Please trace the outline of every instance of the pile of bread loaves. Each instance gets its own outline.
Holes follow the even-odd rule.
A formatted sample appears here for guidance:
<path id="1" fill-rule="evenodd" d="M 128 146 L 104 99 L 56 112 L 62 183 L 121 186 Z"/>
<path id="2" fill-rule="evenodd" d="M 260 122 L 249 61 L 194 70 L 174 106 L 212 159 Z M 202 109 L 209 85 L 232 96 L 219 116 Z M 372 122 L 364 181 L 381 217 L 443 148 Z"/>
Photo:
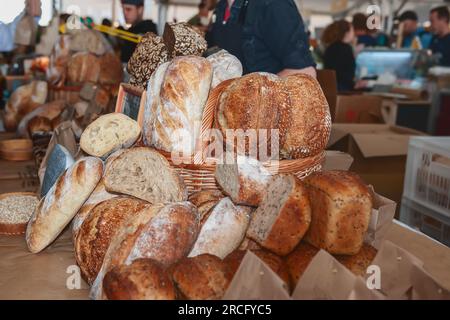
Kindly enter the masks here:
<path id="1" fill-rule="evenodd" d="M 81 139 L 81 147 L 89 155 L 79 160 L 62 174 L 37 207 L 28 224 L 26 238 L 29 250 L 34 253 L 42 251 L 55 240 L 71 221 L 76 259 L 85 280 L 91 285 L 91 297 L 98 299 L 219 299 L 223 296 L 242 260 L 246 250 L 251 250 L 278 274 L 289 289 L 293 288 L 304 270 L 319 249 L 323 249 L 333 254 L 354 273 L 361 274 L 375 256 L 375 250 L 362 244 L 368 225 L 372 207 L 372 196 L 366 185 L 355 174 L 344 172 L 318 172 L 301 181 L 293 175 L 271 175 L 258 160 L 242 156 L 237 157 L 233 163 L 217 165 L 215 176 L 221 191 L 203 191 L 188 195 L 184 181 L 177 172 L 157 150 L 136 143 L 141 135 L 141 128 L 135 121 L 122 114 L 113 113 L 100 117 L 85 130 Z"/>

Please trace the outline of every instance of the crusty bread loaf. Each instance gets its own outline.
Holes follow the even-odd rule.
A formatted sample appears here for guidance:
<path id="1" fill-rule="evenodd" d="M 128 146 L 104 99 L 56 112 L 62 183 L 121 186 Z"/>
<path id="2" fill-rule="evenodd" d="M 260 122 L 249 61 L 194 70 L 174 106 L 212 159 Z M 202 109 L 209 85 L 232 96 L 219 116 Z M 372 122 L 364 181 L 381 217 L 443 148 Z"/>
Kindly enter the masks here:
<path id="1" fill-rule="evenodd" d="M 298 244 L 305 234 L 309 227 L 311 219 L 311 207 L 306 188 L 301 181 L 292 175 L 279 175 L 274 178 L 270 184 L 261 204 L 254 212 L 248 229 L 247 236 L 252 239 L 265 248 L 281 256 L 289 254 Z"/>
<path id="2" fill-rule="evenodd" d="M 100 72 L 98 82 L 103 85 L 118 85 L 122 82 L 123 78 L 123 71 L 122 64 L 118 56 L 112 52 L 108 52 L 100 58 Z"/>
<path id="3" fill-rule="evenodd" d="M 219 184 L 226 194 L 230 196 L 234 203 L 244 205 L 253 206 L 257 207 L 260 203 L 267 189 L 268 185 L 272 178 L 272 175 L 264 168 L 260 162 L 255 159 L 239 156 L 238 156 L 234 164 L 219 164 L 216 166 L 215 177 L 218 184 Z"/>
<path id="4" fill-rule="evenodd" d="M 152 149 L 144 147 L 139 147 L 126 150 L 112 160 L 106 168 L 104 177 L 106 190 L 110 192 L 116 192 L 134 196 L 152 203 L 162 203 L 182 201 L 187 199 L 187 191 L 182 179 L 176 171 L 171 168 L 167 160 L 160 154 Z"/>
<path id="5" fill-rule="evenodd" d="M 168 52 L 162 38 L 150 32 L 144 35 L 134 52 L 128 63 L 127 69 L 131 76 L 130 83 L 139 87 L 146 89 L 148 81 L 155 70 L 162 64 L 169 60 Z"/>
<path id="6" fill-rule="evenodd" d="M 140 126 L 136 121 L 121 113 L 112 113 L 101 116 L 87 127 L 81 136 L 80 143 L 81 148 L 88 154 L 94 156 L 103 158 L 122 148 L 128 148 L 132 146 L 140 136 L 141 132 Z"/>
<path id="7" fill-rule="evenodd" d="M 292 286 L 292 289 L 294 289 L 300 279 L 310 263 L 319 251 L 320 250 L 311 245 L 303 241 L 294 249 L 294 251 L 289 254 L 286 259 L 286 263 L 287 269 L 289 273 Z"/>
<path id="8" fill-rule="evenodd" d="M 75 249 L 75 256 L 83 277 L 89 284 L 93 283 L 102 265 L 104 256 L 109 246 L 111 239 L 116 231 L 121 228 L 123 222 L 149 205 L 146 201 L 129 197 L 116 197 L 102 202 L 94 207 L 87 218 L 83 223 L 76 238 L 74 245 Z"/>
<path id="9" fill-rule="evenodd" d="M 216 206 L 219 201 L 225 197 L 220 191 L 216 190 L 205 190 L 203 191 L 195 192 L 189 196 L 188 200 L 196 206 L 199 212 L 200 221 L 202 226 L 214 207 Z"/>
<path id="10" fill-rule="evenodd" d="M 224 198 L 216 205 L 202 227 L 197 240 L 188 257 L 193 257 L 204 254 L 211 254 L 223 259 L 230 253 L 239 247 L 246 233 L 250 219 L 248 212 L 244 207 L 236 207 L 229 198 Z"/>
<path id="11" fill-rule="evenodd" d="M 259 258 L 283 280 L 289 288 L 290 286 L 290 281 L 289 274 L 287 270 L 286 266 L 282 258 L 266 250 L 250 250 Z M 241 263 L 247 252 L 246 250 L 236 250 L 227 256 L 223 261 L 226 265 L 227 269 L 227 276 L 231 282 L 237 271 Z"/>
<path id="12" fill-rule="evenodd" d="M 263 249 L 258 243 L 251 239 L 246 236 L 240 245 L 238 249 L 239 250 L 244 250 L 242 251 L 251 250 L 258 250 Z"/>
<path id="13" fill-rule="evenodd" d="M 57 100 L 40 106 L 22 118 L 17 129 L 17 135 L 22 137 L 26 137 L 30 130 L 30 121 L 37 117 L 41 117 L 45 118 L 49 120 L 51 125 L 51 121 L 59 116 L 66 106 L 65 102 L 62 100 Z"/>
<path id="14" fill-rule="evenodd" d="M 286 131 L 285 135 L 282 139 L 283 143 L 280 148 L 282 158 L 291 159 L 297 159 L 315 155 L 326 148 L 331 131 L 331 116 L 328 104 L 320 85 L 316 79 L 306 74 L 296 74 L 288 77 L 283 81 L 290 98 L 290 112 L 282 113 L 280 120 Z"/>
<path id="15" fill-rule="evenodd" d="M 73 55 L 70 59 L 67 65 L 67 81 L 71 84 L 81 84 L 86 82 L 97 83 L 100 73 L 100 63 L 99 59 L 93 54 L 82 52 L 80 52 Z"/>
<path id="16" fill-rule="evenodd" d="M 236 78 L 241 77 L 243 73 L 243 67 L 239 59 L 225 50 L 221 50 L 207 57 L 208 61 L 212 64 L 213 68 L 213 73 L 212 88 L 214 88 L 224 81 Z"/>
<path id="17" fill-rule="evenodd" d="M 353 273 L 358 276 L 363 276 L 367 275 L 367 269 L 371 264 L 378 252 L 375 248 L 367 244 L 363 244 L 360 251 L 355 255 L 339 255 L 335 256 L 336 259 Z"/>
<path id="18" fill-rule="evenodd" d="M 29 250 L 33 253 L 37 253 L 41 251 L 56 239 L 56 238 L 70 222 L 75 215 L 90 195 L 100 180 L 103 172 L 103 163 L 99 158 L 88 157 L 79 160 L 71 167 L 62 174 L 54 185 L 40 202 L 28 224 L 26 235 L 26 239 Z"/>
<path id="19" fill-rule="evenodd" d="M 343 171 L 316 172 L 304 180 L 311 198 L 312 216 L 310 228 L 305 238 L 309 243 L 317 247 L 325 250 L 332 254 L 346 254 L 351 255 L 359 252 L 363 243 L 364 236 L 368 228 L 372 207 L 372 197 L 368 188 L 356 174 Z"/>
<path id="20" fill-rule="evenodd" d="M 222 298 L 229 284 L 226 267 L 222 260 L 215 256 L 205 254 L 190 258 L 185 258 L 169 269 L 175 285 L 183 297 L 189 300 L 218 300 Z"/>
<path id="21" fill-rule="evenodd" d="M 28 124 L 28 132 L 30 137 L 34 136 L 32 135 L 39 132 L 43 133 L 52 131 L 52 124 L 50 120 L 48 118 L 37 116 L 30 120 Z"/>
<path id="22" fill-rule="evenodd" d="M 145 137 L 148 146 L 149 143 L 149 136 L 151 136 L 151 146 L 164 151 L 181 153 L 186 156 L 190 156 L 194 153 L 198 137 L 199 137 L 201 128 L 204 108 L 208 98 L 212 77 L 212 66 L 205 58 L 192 56 L 175 58 L 167 68 L 160 92 L 160 104 L 156 111 L 152 128 L 153 132 Z"/>
<path id="23" fill-rule="evenodd" d="M 106 191 L 104 183 L 104 179 L 101 179 L 94 190 L 75 216 L 72 222 L 72 234 L 73 242 L 75 245 L 77 236 L 81 226 L 85 220 L 89 215 L 92 209 L 98 204 L 106 200 L 114 198 L 119 196 L 117 194 L 113 194 Z"/>
<path id="24" fill-rule="evenodd" d="M 170 57 L 181 56 L 201 56 L 207 49 L 207 43 L 202 34 L 201 34 L 194 28 L 189 24 L 185 22 L 179 23 L 166 23 L 163 36 L 164 42 L 166 44 Z"/>
<path id="25" fill-rule="evenodd" d="M 129 265 L 135 260 L 141 258 L 150 258 L 160 263 L 165 267 L 175 263 L 188 255 L 198 235 L 199 229 L 199 220 L 197 209 L 190 202 L 182 202 L 166 205 L 158 205 L 143 209 L 137 214 L 125 222 L 122 228 L 117 232 L 113 238 L 105 256 L 102 267 L 92 287 L 91 296 L 98 299 L 102 297 L 102 283 L 104 275 L 115 266 L 119 266 L 123 264 Z"/>
<path id="26" fill-rule="evenodd" d="M 158 263 L 150 259 L 137 259 L 129 265 L 123 265 L 114 268 L 106 274 L 103 283 L 104 292 L 108 300 L 175 300 L 176 296 L 176 291 L 172 281 L 163 267 Z"/>

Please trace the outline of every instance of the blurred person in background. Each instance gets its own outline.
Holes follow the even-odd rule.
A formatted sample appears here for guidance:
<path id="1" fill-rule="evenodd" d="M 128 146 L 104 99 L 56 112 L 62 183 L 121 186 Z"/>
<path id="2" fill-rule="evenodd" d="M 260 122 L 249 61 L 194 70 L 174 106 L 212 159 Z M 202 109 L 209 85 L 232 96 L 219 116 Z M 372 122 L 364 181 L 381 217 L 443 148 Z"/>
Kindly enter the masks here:
<path id="1" fill-rule="evenodd" d="M 431 29 L 434 36 L 432 40 L 431 44 L 429 48 L 434 54 L 439 56 L 439 65 L 450 67 L 450 29 L 449 25 L 450 17 L 450 13 L 448 7 L 442 6 L 443 7 L 438 7 L 431 10 L 430 15 Z"/>
<path id="2" fill-rule="evenodd" d="M 206 0 L 203 0 L 198 6 L 199 12 L 188 21 L 189 24 L 194 26 L 205 32 L 206 32 L 210 22 L 210 15 L 209 17 L 210 8 Z"/>
<path id="3" fill-rule="evenodd" d="M 244 73 L 259 72 L 267 72 L 277 74 L 283 77 L 297 73 L 305 73 L 316 77 L 315 63 L 309 48 L 309 41 L 302 18 L 293 0 L 267 0 L 263 1 L 257 0 L 220 0 L 217 5 L 207 37 L 209 47 L 218 47 L 226 50 L 237 57 L 243 63 Z"/>
<path id="4" fill-rule="evenodd" d="M 428 48 L 430 44 L 432 36 L 422 28 L 418 26 L 419 20 L 417 13 L 411 10 L 409 10 L 402 13 L 399 18 L 399 22 L 403 25 L 403 37 L 402 48 L 408 48 L 417 49 Z"/>
<path id="5" fill-rule="evenodd" d="M 377 43 L 376 39 L 372 35 L 371 30 L 368 29 L 367 22 L 368 18 L 365 14 L 361 13 L 356 13 L 353 17 L 352 23 L 354 31 L 357 38 L 357 44 L 359 47 L 358 52 L 366 47 L 376 47 Z"/>
<path id="6" fill-rule="evenodd" d="M 354 88 L 354 82 L 356 66 L 354 53 L 352 45 L 355 41 L 355 35 L 353 27 L 351 23 L 345 20 L 340 20 L 334 22 L 324 30 L 321 40 L 325 47 L 324 62 L 324 68 L 335 70 L 337 79 L 338 91 L 352 91 Z"/>
<path id="7" fill-rule="evenodd" d="M 127 24 L 131 26 L 127 31 L 136 34 L 142 35 L 148 32 L 152 32 L 157 34 L 157 28 L 155 23 L 151 20 L 143 20 L 144 10 L 144 0 L 121 0 L 123 11 L 124 17 Z M 135 42 L 125 41 L 122 46 L 121 51 L 121 60 L 123 63 L 127 63 L 131 57 L 137 45 Z"/>

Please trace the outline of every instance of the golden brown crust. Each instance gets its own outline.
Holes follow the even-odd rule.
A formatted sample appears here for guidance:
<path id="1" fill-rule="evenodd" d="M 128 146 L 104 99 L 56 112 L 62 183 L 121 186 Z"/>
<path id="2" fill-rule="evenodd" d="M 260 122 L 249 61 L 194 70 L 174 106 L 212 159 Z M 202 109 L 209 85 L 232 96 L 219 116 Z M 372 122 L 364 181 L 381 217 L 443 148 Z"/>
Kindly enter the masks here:
<path id="1" fill-rule="evenodd" d="M 169 272 L 177 288 L 184 297 L 189 300 L 217 300 L 222 298 L 229 284 L 229 280 L 227 276 L 226 266 L 222 260 L 215 256 L 205 254 L 190 258 L 185 258 L 175 265 L 171 267 Z"/>
<path id="2" fill-rule="evenodd" d="M 310 263 L 319 251 L 320 250 L 307 243 L 302 241 L 295 249 L 294 251 L 289 254 L 286 258 L 286 264 L 292 286 L 292 289 L 294 289 L 300 279 Z"/>
<path id="3" fill-rule="evenodd" d="M 339 255 L 335 256 L 336 259 L 353 273 L 357 276 L 365 276 L 367 273 L 367 269 L 371 264 L 377 254 L 377 250 L 373 247 L 364 243 L 361 249 L 356 255 Z"/>
<path id="4" fill-rule="evenodd" d="M 80 267 L 83 278 L 90 284 L 92 284 L 100 270 L 103 260 L 112 238 L 117 230 L 121 228 L 122 224 L 129 218 L 137 213 L 149 205 L 146 201 L 127 197 L 118 197 L 101 202 L 92 209 L 89 216 L 83 223 L 79 231 L 75 244 L 76 258 L 77 262 Z"/>
<path id="5" fill-rule="evenodd" d="M 103 286 L 106 297 L 110 300 L 175 300 L 176 296 L 176 292 L 172 281 L 163 267 L 156 262 L 150 259 L 137 259 L 130 265 L 124 265 L 114 268 L 104 276 Z"/>
<path id="6" fill-rule="evenodd" d="M 188 200 L 196 206 L 198 207 L 205 203 L 212 201 L 218 201 L 224 198 L 225 196 L 221 191 L 217 190 L 206 190 L 202 191 L 199 191 L 194 193 L 189 196 Z"/>

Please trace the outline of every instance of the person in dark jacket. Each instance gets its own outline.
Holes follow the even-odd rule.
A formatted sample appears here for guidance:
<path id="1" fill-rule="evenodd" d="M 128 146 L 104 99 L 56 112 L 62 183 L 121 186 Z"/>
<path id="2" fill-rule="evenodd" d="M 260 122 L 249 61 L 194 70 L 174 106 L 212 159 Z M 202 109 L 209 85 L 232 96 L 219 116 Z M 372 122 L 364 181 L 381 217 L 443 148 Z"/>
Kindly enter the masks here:
<path id="1" fill-rule="evenodd" d="M 438 7 L 431 10 L 430 15 L 431 28 L 434 35 L 431 43 L 430 48 L 434 55 L 438 56 L 439 64 L 443 66 L 450 67 L 450 28 L 449 24 L 450 20 L 450 13 L 448 7 L 444 6 L 442 7 Z"/>
<path id="2" fill-rule="evenodd" d="M 132 26 L 126 31 L 136 34 L 142 35 L 149 32 L 157 33 L 157 28 L 154 22 L 150 20 L 143 20 L 144 8 L 144 0 L 121 0 L 122 4 L 123 12 L 126 23 Z M 127 63 L 131 57 L 135 49 L 137 44 L 129 41 L 124 41 L 121 50 L 121 60 L 123 63 Z"/>
<path id="3" fill-rule="evenodd" d="M 344 20 L 340 20 L 333 23 L 326 28 L 322 36 L 322 42 L 326 48 L 324 56 L 324 65 L 325 69 L 331 69 L 336 71 L 338 91 L 350 91 L 354 89 L 354 81 L 356 66 L 355 58 L 353 48 L 351 44 L 355 41 L 355 36 L 352 24 Z"/>
<path id="4" fill-rule="evenodd" d="M 377 44 L 376 40 L 372 35 L 367 25 L 368 18 L 365 14 L 361 13 L 356 13 L 353 17 L 352 23 L 356 37 L 357 37 L 357 44 L 366 47 L 375 47 Z"/>

